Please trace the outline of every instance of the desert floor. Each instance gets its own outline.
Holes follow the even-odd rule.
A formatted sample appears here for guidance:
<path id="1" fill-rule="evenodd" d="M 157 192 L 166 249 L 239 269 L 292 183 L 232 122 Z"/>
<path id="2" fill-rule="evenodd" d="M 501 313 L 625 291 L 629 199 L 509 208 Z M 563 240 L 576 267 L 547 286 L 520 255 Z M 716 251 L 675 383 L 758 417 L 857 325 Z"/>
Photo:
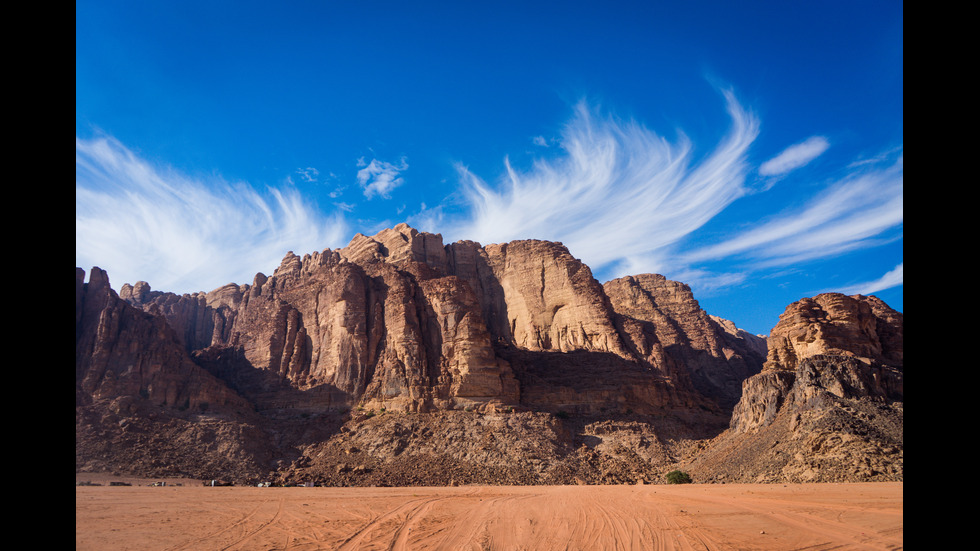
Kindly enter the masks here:
<path id="1" fill-rule="evenodd" d="M 580 486 L 487 487 L 297 488 L 202 487 L 198 481 L 186 481 L 183 486 L 76 486 L 76 550 L 284 550 L 345 549 L 656 550 L 903 549 L 903 483 L 835 484 Z"/>

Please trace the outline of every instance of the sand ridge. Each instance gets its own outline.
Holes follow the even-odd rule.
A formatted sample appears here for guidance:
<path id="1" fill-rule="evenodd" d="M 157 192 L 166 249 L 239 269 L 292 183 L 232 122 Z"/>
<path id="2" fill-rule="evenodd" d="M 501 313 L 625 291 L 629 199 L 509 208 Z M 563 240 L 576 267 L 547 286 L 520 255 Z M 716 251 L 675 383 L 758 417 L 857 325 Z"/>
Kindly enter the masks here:
<path id="1" fill-rule="evenodd" d="M 466 550 L 560 550 L 829 549 L 904 549 L 903 483 L 727 485 L 498 486 L 367 488 L 304 488 L 202 487 L 199 482 L 176 486 L 76 486 L 76 550 L 282 550 L 429 549 Z"/>

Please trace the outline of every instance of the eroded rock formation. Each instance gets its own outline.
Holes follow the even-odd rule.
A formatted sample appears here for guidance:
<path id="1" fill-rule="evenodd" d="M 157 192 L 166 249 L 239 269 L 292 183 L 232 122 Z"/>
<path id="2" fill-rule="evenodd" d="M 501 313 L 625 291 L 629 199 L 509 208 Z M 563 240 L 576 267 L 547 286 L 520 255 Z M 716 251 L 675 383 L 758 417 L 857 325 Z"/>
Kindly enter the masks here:
<path id="1" fill-rule="evenodd" d="M 637 276 L 629 276 L 608 282 L 604 286 L 632 350 L 640 357 L 652 364 L 665 366 L 670 375 L 691 380 L 699 392 L 714 399 L 729 408 L 740 398 L 742 381 L 760 370 L 755 360 L 765 348 L 761 338 L 739 330 L 729 321 L 711 316 L 701 309 L 688 286 L 682 283 L 671 281 L 660 275 L 646 274 Z"/>
<path id="2" fill-rule="evenodd" d="M 768 341 L 768 356 L 764 369 L 769 370 L 777 369 L 794 370 L 802 359 L 819 354 L 828 355 L 843 355 L 861 358 L 885 365 L 901 367 L 903 360 L 903 315 L 893 310 L 875 297 L 866 297 L 861 295 L 849 296 L 838 293 L 824 293 L 812 298 L 805 298 L 788 306 L 771 332 Z"/>
<path id="3" fill-rule="evenodd" d="M 842 399 L 873 399 L 889 402 L 903 402 L 903 315 L 893 310 L 875 297 L 849 296 L 838 293 L 825 293 L 812 298 L 805 298 L 788 306 L 771 332 L 768 341 L 768 358 L 761 373 L 745 380 L 741 402 L 735 408 L 732 420 L 733 431 L 748 432 L 770 424 L 788 397 L 794 398 L 791 406 L 801 406 L 815 397 L 828 393 Z"/>
<path id="4" fill-rule="evenodd" d="M 299 255 L 289 252 L 271 275 L 256 274 L 251 283 L 226 285 L 209 292 L 179 295 L 154 290 L 142 280 L 113 291 L 103 270 L 76 271 L 76 469 L 119 469 L 131 472 L 248 479 L 263 475 L 287 484 L 311 479 L 331 484 L 558 483 L 628 483 L 654 480 L 686 460 L 701 479 L 738 481 L 829 480 L 859 463 L 860 479 L 901 479 L 902 316 L 874 297 L 822 295 L 790 305 L 766 341 L 702 310 L 687 285 L 651 273 L 601 283 L 561 243 L 527 240 L 485 246 L 468 240 L 444 245 L 441 237 L 401 224 L 372 236 L 357 234 L 346 248 Z"/>
<path id="5" fill-rule="evenodd" d="M 733 411 L 730 427 L 692 467 L 709 472 L 718 480 L 749 482 L 791 481 L 796 482 L 902 479 L 903 467 L 903 316 L 874 297 L 826 293 L 790 304 L 770 334 L 768 359 L 762 372 L 744 381 L 742 397 Z"/>
<path id="6" fill-rule="evenodd" d="M 582 411 L 613 408 L 645 411 L 673 407 L 730 407 L 738 399 L 741 380 L 761 368 L 761 356 L 746 337 L 735 337 L 702 310 L 686 286 L 651 274 L 600 285 L 588 268 L 559 243 L 531 240 L 483 246 L 470 240 L 444 245 L 440 235 L 421 232 L 402 224 L 369 237 L 358 233 L 346 248 L 298 256 L 289 252 L 271 276 L 257 274 L 250 285 L 229 284 L 211 292 L 180 296 L 153 291 L 146 282 L 123 285 L 119 295 L 132 306 L 166 319 L 188 352 L 213 358 L 236 357 L 256 369 L 279 376 L 295 389 L 308 390 L 324 398 L 323 407 L 364 407 L 412 411 L 529 406 Z M 235 355 L 218 349 L 236 349 Z"/>

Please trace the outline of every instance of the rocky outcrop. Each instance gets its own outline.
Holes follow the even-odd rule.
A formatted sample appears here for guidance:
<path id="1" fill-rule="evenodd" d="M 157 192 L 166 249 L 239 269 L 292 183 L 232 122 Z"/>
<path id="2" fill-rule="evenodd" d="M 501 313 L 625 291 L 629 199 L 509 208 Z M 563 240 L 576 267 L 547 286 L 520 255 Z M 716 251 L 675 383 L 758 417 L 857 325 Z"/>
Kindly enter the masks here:
<path id="1" fill-rule="evenodd" d="M 901 398 L 901 373 L 893 368 L 867 363 L 849 355 L 815 355 L 801 360 L 795 371 L 773 370 L 764 372 L 748 380 L 743 398 L 735 409 L 729 429 L 711 441 L 704 451 L 689 463 L 680 466 L 700 479 L 709 482 L 842 482 L 903 480 L 904 408 Z"/>
<path id="2" fill-rule="evenodd" d="M 764 369 L 794 370 L 802 359 L 819 354 L 830 355 L 844 355 L 861 358 L 881 364 L 901 368 L 903 361 L 902 345 L 903 341 L 903 315 L 891 309 L 876 297 L 849 296 L 838 293 L 824 293 L 812 298 L 805 298 L 788 306 L 771 332 L 768 341 L 768 355 Z"/>
<path id="3" fill-rule="evenodd" d="M 76 406 L 99 400 L 109 400 L 124 396 L 140 397 L 153 404 L 185 409 L 216 407 L 250 408 L 249 404 L 219 380 L 193 362 L 176 334 L 163 317 L 146 313 L 131 306 L 120 298 L 110 287 L 107 273 L 94 267 L 86 284 L 84 271 L 76 268 Z"/>
<path id="4" fill-rule="evenodd" d="M 815 355 L 801 361 L 796 371 L 795 391 L 793 395 L 793 406 L 798 408 L 805 407 L 829 395 L 841 399 L 864 399 L 884 403 L 900 402 L 904 401 L 903 374 L 901 370 L 874 362 L 865 362 L 853 357 L 844 355 Z"/>
<path id="5" fill-rule="evenodd" d="M 278 375 L 292 387 L 331 397 L 322 407 L 348 408 L 355 404 L 408 411 L 461 408 L 518 402 L 518 388 L 506 362 L 495 356 L 477 296 L 459 278 L 443 275 L 413 259 L 411 248 L 396 238 L 392 229 L 379 234 L 386 239 L 387 246 L 358 235 L 347 250 L 317 253 L 301 258 L 289 252 L 272 276 L 257 274 L 251 285 L 226 286 L 211 292 L 180 297 L 167 293 L 153 293 L 144 281 L 125 288 L 123 296 L 132 304 L 163 317 L 181 330 L 187 348 L 236 349 L 240 353 L 223 355 L 212 350 L 208 356 L 238 356 L 250 367 Z M 199 328 L 213 328 L 212 334 L 200 335 Z M 389 251 L 399 259 L 398 265 L 388 260 Z"/>
<path id="6" fill-rule="evenodd" d="M 771 425 L 797 380 L 795 372 L 774 370 L 758 374 L 743 383 L 743 396 L 734 409 L 730 425 L 732 430 L 739 433 L 748 432 L 756 428 Z"/>
<path id="7" fill-rule="evenodd" d="M 441 235 L 418 231 L 403 223 L 391 228 L 385 229 L 373 236 L 369 237 L 359 233 L 354 236 L 348 246 L 340 251 L 341 256 L 347 261 L 360 264 L 378 261 L 382 261 L 394 264 L 420 263 L 440 271 L 440 275 L 445 275 L 446 254 Z"/>
<path id="8" fill-rule="evenodd" d="M 308 446 L 301 455 L 276 473 L 275 481 L 287 485 L 310 483 L 328 486 L 393 486 L 583 484 L 629 484 L 662 482 L 675 460 L 675 454 L 684 454 L 697 448 L 691 442 L 711 426 L 666 416 L 590 419 L 531 412 L 490 412 L 479 414 L 456 411 L 440 411 L 427 414 L 356 413 L 332 438 Z"/>
<path id="9" fill-rule="evenodd" d="M 876 298 L 827 293 L 790 304 L 769 336 L 769 357 L 762 372 L 744 381 L 742 397 L 734 409 L 729 428 L 690 468 L 710 473 L 717 480 L 749 482 L 793 481 L 797 482 L 875 480 L 901 480 L 903 476 L 903 316 Z"/>
<path id="10" fill-rule="evenodd" d="M 510 344 L 525 350 L 565 352 L 584 350 L 613 354 L 625 359 L 629 356 L 614 326 L 613 316 L 600 285 L 593 277 L 589 267 L 571 256 L 565 247 L 559 243 L 540 241 L 517 241 L 506 244 L 485 246 L 487 260 L 496 280 L 496 284 L 503 293 L 507 325 L 501 335 Z"/>
<path id="11" fill-rule="evenodd" d="M 903 402 L 903 375 L 900 370 L 874 363 L 868 363 L 847 355 L 814 355 L 802 360 L 794 371 L 772 370 L 764 372 L 746 381 L 742 399 L 733 411 L 731 427 L 734 432 L 750 432 L 770 425 L 785 406 L 788 411 L 792 411 L 820 406 L 833 399 L 874 401 L 885 403 Z"/>
<path id="12" fill-rule="evenodd" d="M 736 342 L 740 343 L 750 351 L 748 352 L 759 357 L 766 357 L 768 350 L 767 340 L 766 336 L 753 334 L 737 327 L 732 321 L 713 315 L 708 315 L 727 335 L 727 339 L 735 339 Z"/>
<path id="13" fill-rule="evenodd" d="M 789 407 L 799 407 L 827 393 L 842 399 L 870 399 L 888 402 L 903 401 L 903 316 L 875 297 L 849 296 L 837 293 L 825 293 L 812 298 L 805 298 L 788 306 L 769 336 L 769 354 L 762 373 L 745 381 L 741 400 L 733 412 L 731 427 L 737 432 L 751 431 L 770 424 L 789 397 Z"/>

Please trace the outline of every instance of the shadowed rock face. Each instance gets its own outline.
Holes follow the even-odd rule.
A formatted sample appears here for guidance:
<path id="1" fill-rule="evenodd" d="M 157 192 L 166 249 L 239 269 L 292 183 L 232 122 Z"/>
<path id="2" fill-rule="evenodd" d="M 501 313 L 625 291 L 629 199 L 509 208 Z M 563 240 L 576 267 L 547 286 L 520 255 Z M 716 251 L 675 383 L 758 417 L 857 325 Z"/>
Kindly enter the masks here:
<path id="1" fill-rule="evenodd" d="M 711 316 L 701 309 L 688 286 L 655 274 L 636 275 L 609 281 L 604 286 L 631 350 L 650 364 L 660 366 L 676 378 L 688 379 L 700 393 L 729 408 L 739 400 L 742 381 L 759 371 L 758 358 L 764 350 L 761 338 L 738 330 L 731 322 Z"/>
<path id="2" fill-rule="evenodd" d="M 248 403 L 218 379 L 194 363 L 174 332 L 164 318 L 135 309 L 125 302 L 111 289 L 105 272 L 95 267 L 88 283 L 84 282 L 84 272 L 76 269 L 76 405 L 125 396 L 141 397 L 152 404 L 185 409 L 209 405 L 248 408 Z"/>
<path id="3" fill-rule="evenodd" d="M 531 240 L 484 246 L 467 240 L 444 246 L 441 235 L 421 232 L 402 224 L 369 237 L 358 233 L 346 248 L 298 256 L 290 252 L 271 276 L 257 274 L 250 285 L 229 284 L 210 292 L 179 296 L 151 290 L 146 281 L 122 286 L 120 296 L 126 304 L 165 320 L 189 355 L 197 350 L 198 358 L 237 358 L 236 363 L 277 376 L 292 389 L 311 390 L 330 397 L 324 407 L 360 405 L 406 411 L 523 406 L 581 410 L 614 408 L 647 411 L 671 407 L 730 408 L 739 398 L 742 379 L 760 370 L 762 357 L 746 335 L 737 336 L 702 311 L 686 286 L 652 274 L 600 284 L 588 268 L 559 243 Z M 210 368 L 228 375 L 230 369 L 210 362 Z M 268 396 L 268 385 L 252 394 Z M 248 396 L 250 388 L 238 386 Z"/>

